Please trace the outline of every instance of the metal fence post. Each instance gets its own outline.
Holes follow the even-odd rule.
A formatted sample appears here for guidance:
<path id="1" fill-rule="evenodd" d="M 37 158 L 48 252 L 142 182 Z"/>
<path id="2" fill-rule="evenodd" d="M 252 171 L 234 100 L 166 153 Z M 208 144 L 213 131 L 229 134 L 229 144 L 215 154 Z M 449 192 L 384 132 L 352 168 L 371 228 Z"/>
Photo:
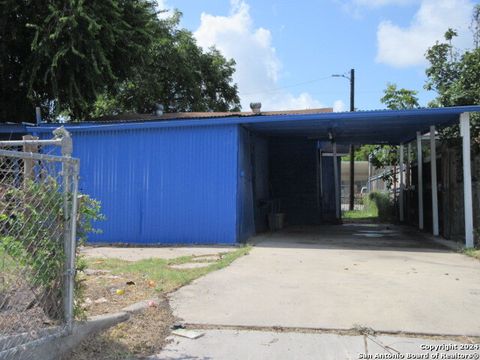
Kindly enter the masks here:
<path id="1" fill-rule="evenodd" d="M 70 134 L 65 128 L 62 127 L 57 129 L 53 132 L 56 138 L 61 138 L 61 150 L 62 156 L 66 157 L 62 163 L 63 186 L 64 198 L 64 242 L 65 264 L 64 291 L 65 291 L 64 302 L 65 322 L 68 333 L 71 333 L 73 329 L 73 321 L 74 317 L 73 310 L 74 299 L 75 255 L 76 217 L 77 190 L 71 188 L 76 184 L 75 175 L 75 162 L 71 160 L 72 150 L 72 140 Z"/>
<path id="2" fill-rule="evenodd" d="M 70 173 L 71 175 L 71 207 L 69 233 L 69 242 L 66 265 L 67 263 L 67 282 L 68 290 L 65 301 L 67 310 L 66 315 L 66 322 L 67 330 L 70 334 L 73 330 L 74 314 L 74 293 L 76 269 L 75 263 L 76 253 L 76 230 L 77 222 L 78 200 L 78 189 L 79 167 L 79 161 L 71 160 L 73 161 L 69 164 L 72 168 Z"/>

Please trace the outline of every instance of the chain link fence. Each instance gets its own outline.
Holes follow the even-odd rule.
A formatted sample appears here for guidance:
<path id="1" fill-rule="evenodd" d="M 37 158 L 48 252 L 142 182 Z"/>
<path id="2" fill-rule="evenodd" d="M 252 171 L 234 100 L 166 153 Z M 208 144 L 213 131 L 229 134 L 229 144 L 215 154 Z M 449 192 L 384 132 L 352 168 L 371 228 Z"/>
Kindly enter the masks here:
<path id="1" fill-rule="evenodd" d="M 54 336 L 62 336 L 71 332 L 73 321 L 75 258 L 77 196 L 79 161 L 71 157 L 71 138 L 66 130 L 58 130 L 53 140 L 40 140 L 30 137 L 26 140 L 0 142 L 0 358 L 7 358 L 18 351 L 22 345 Z M 60 150 L 62 155 L 53 155 Z"/>
<path id="2" fill-rule="evenodd" d="M 363 210 L 365 207 L 364 200 L 365 194 L 356 193 L 355 195 L 354 193 L 354 210 L 356 211 Z M 348 193 L 346 195 L 342 194 L 341 199 L 341 211 L 349 211 L 350 209 L 350 197 Z"/>

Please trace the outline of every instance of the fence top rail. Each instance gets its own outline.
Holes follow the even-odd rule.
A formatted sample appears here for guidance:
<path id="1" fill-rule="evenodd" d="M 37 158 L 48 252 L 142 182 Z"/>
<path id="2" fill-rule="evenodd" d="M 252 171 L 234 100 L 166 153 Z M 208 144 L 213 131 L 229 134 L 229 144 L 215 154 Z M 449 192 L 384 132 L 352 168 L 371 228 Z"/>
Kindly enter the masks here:
<path id="1" fill-rule="evenodd" d="M 57 139 L 45 140 L 18 140 L 0 141 L 0 147 L 22 146 L 29 145 L 50 146 L 54 145 L 59 146 L 63 145 L 62 144 L 62 139 L 60 138 L 55 138 Z"/>
<path id="2" fill-rule="evenodd" d="M 0 156 L 16 158 L 24 159 L 41 160 L 57 162 L 66 162 L 74 164 L 78 164 L 80 159 L 66 156 L 60 156 L 28 152 L 22 152 L 7 150 L 0 149 Z"/>

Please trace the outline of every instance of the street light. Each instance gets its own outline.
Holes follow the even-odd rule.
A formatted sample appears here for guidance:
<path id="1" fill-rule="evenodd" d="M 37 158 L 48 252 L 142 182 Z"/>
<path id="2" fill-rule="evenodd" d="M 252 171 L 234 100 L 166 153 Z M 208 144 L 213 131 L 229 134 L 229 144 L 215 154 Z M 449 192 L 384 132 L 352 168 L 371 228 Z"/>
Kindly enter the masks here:
<path id="1" fill-rule="evenodd" d="M 351 143 L 350 148 L 350 193 L 349 210 L 354 210 L 354 147 Z M 350 110 L 351 112 L 355 111 L 354 98 L 355 74 L 355 70 L 351 68 L 350 73 L 350 77 L 344 74 L 333 74 L 332 77 L 342 77 L 348 79 L 350 82 Z"/>
<path id="2" fill-rule="evenodd" d="M 342 77 L 348 79 L 350 83 L 350 110 L 351 112 L 355 111 L 354 104 L 354 95 L 355 75 L 355 71 L 356 70 L 352 69 L 350 71 L 350 76 L 348 76 L 344 74 L 334 74 L 330 76 L 335 77 Z"/>

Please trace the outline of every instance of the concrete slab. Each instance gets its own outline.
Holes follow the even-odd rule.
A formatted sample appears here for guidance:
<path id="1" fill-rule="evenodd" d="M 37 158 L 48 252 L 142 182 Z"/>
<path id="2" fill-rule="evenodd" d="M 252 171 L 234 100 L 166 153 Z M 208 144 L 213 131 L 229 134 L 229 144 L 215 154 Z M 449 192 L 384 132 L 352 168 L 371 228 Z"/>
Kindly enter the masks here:
<path id="1" fill-rule="evenodd" d="M 460 359 L 457 354 L 471 355 L 470 359 L 477 359 L 480 352 L 475 350 L 478 345 L 469 344 L 473 350 L 460 350 L 461 344 L 457 342 L 446 340 L 435 340 L 416 338 L 408 338 L 385 336 L 377 337 L 351 336 L 323 333 L 274 332 L 235 330 L 200 330 L 205 335 L 194 340 L 173 336 L 169 338 L 170 342 L 161 353 L 149 358 L 151 360 L 207 359 L 212 360 L 276 359 L 320 359 L 325 360 L 368 359 L 436 359 L 435 354 L 447 354 L 453 357 L 443 357 L 451 359 Z"/>
<path id="2" fill-rule="evenodd" d="M 169 360 L 192 359 L 246 360 L 251 359 L 277 360 L 286 359 L 318 359 L 327 360 L 350 359 L 358 359 L 358 354 L 364 352 L 364 341 L 362 337 L 344 336 L 339 336 L 331 334 L 278 333 L 274 332 L 243 331 L 227 330 L 208 330 L 203 337 L 193 340 L 176 337 L 171 337 L 172 342 L 167 345 L 161 353 L 148 359 Z"/>
<path id="3" fill-rule="evenodd" d="M 480 344 L 461 343 L 449 340 L 436 340 L 417 338 L 409 338 L 389 336 L 380 336 L 376 337 L 366 337 L 366 349 L 369 354 L 383 354 L 387 353 L 392 354 L 411 354 L 410 357 L 406 356 L 404 358 L 417 359 L 440 359 L 444 358 L 449 359 L 476 359 L 480 358 Z M 439 354 L 448 354 L 449 357 L 443 357 Z M 470 357 L 461 357 L 465 355 Z"/>
<path id="4" fill-rule="evenodd" d="M 150 258 L 171 259 L 186 256 L 202 256 L 211 255 L 213 256 L 220 253 L 225 253 L 236 250 L 236 247 L 216 247 L 204 246 L 182 247 L 101 247 L 90 247 L 88 246 L 81 249 L 81 253 L 88 257 L 95 258 L 116 258 L 129 261 L 136 261 Z"/>
<path id="5" fill-rule="evenodd" d="M 239 259 L 230 266 L 199 279 L 171 295 L 171 304 L 175 315 L 192 324 L 201 324 L 343 329 L 350 329 L 358 325 L 372 328 L 378 331 L 400 331 L 416 333 L 480 336 L 480 261 L 446 250 L 410 228 L 376 227 L 368 226 L 368 230 L 396 230 L 397 234 L 387 233 L 381 238 L 368 238 L 352 235 L 367 228 L 349 225 L 314 228 L 295 228 L 278 233 L 254 238 L 256 245 L 249 255 Z"/>

